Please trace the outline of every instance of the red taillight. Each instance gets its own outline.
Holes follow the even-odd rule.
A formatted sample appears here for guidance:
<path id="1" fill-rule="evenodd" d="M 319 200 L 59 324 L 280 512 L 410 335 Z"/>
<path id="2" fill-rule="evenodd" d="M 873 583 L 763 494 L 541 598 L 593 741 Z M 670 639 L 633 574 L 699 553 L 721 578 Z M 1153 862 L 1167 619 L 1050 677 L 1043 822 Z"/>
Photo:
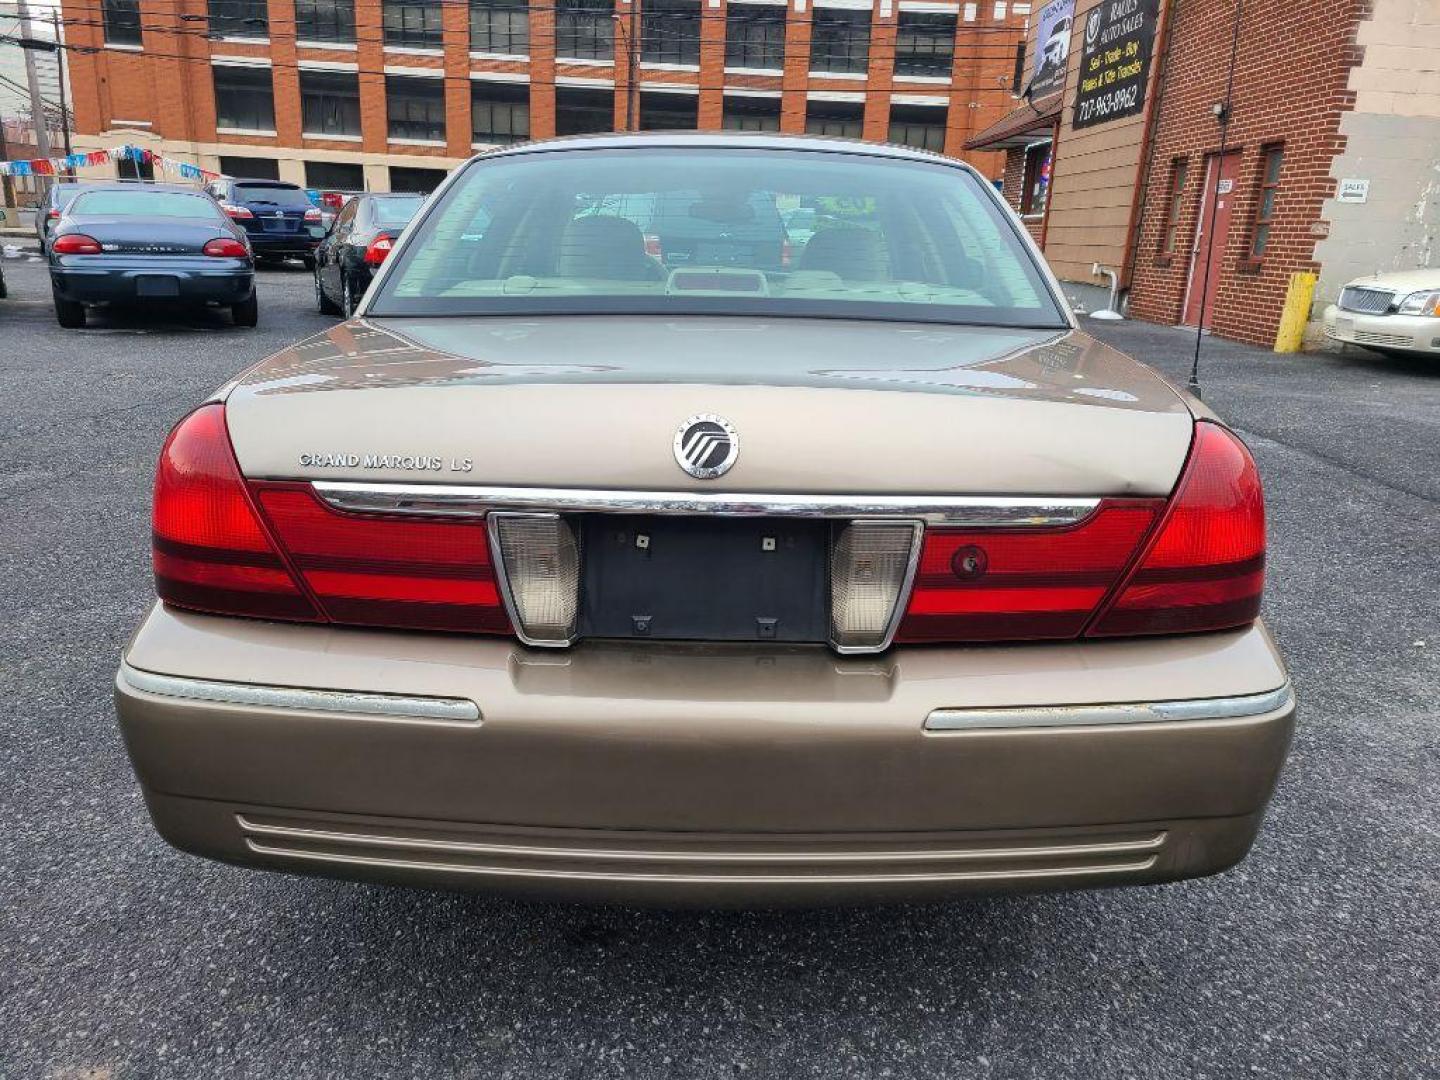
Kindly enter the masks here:
<path id="1" fill-rule="evenodd" d="M 787 268 L 791 266 L 793 259 L 793 246 L 790 240 L 787 238 L 782 240 L 781 255 L 781 264 L 782 268 Z"/>
<path id="2" fill-rule="evenodd" d="M 204 245 L 202 251 L 205 256 L 220 257 L 243 258 L 248 255 L 248 250 L 244 244 L 232 238 L 224 237 L 211 240 Z"/>
<path id="3" fill-rule="evenodd" d="M 510 633 L 489 551 L 484 520 L 458 522 L 424 518 L 387 518 L 337 512 L 319 501 L 306 483 L 253 482 L 251 488 L 285 550 L 315 597 L 335 623 L 490 633 Z"/>
<path id="4" fill-rule="evenodd" d="M 238 205 L 226 203 L 221 203 L 221 210 L 233 219 L 253 219 L 254 215 L 249 209 Z"/>
<path id="5" fill-rule="evenodd" d="M 305 210 L 304 219 L 306 223 L 320 223 L 323 217 L 322 212 L 319 208 L 312 207 L 312 208 Z"/>
<path id="6" fill-rule="evenodd" d="M 663 253 L 660 238 L 656 235 L 647 235 L 644 236 L 644 246 L 646 254 L 654 258 L 659 259 L 663 257 Z"/>
<path id="7" fill-rule="evenodd" d="M 383 263 L 393 247 L 393 239 L 387 235 L 379 235 L 368 246 L 364 254 L 364 262 L 370 265 L 378 265 Z"/>
<path id="8" fill-rule="evenodd" d="M 1218 424 L 1198 422 L 1189 460 L 1158 532 L 1115 600 L 1101 615 L 1089 634 L 1107 636 L 1174 633 L 1213 630 L 1249 625 L 1259 614 L 1264 581 L 1265 527 L 1263 492 L 1252 457 L 1238 438 Z"/>
<path id="9" fill-rule="evenodd" d="M 910 601 L 896 638 L 901 641 L 976 641 L 1071 638 L 1078 636 L 1102 600 L 1113 587 L 1163 508 L 1163 500 L 1105 500 L 1097 511 L 1078 525 L 1054 529 L 974 530 L 928 529 Z"/>
<path id="10" fill-rule="evenodd" d="M 169 604 L 212 612 L 294 620 L 318 620 L 318 613 L 297 585 L 266 530 L 245 488 L 228 436 L 222 404 L 206 404 L 182 421 L 169 436 L 158 461 L 153 504 L 153 563 L 158 595 Z"/>
<path id="11" fill-rule="evenodd" d="M 71 233 L 56 237 L 51 243 L 51 250 L 57 254 L 99 254 L 103 251 L 100 243 L 94 238 L 84 234 L 76 233 Z"/>
<path id="12" fill-rule="evenodd" d="M 62 216 L 60 210 L 52 208 L 47 211 L 47 218 L 54 220 L 58 219 Z"/>

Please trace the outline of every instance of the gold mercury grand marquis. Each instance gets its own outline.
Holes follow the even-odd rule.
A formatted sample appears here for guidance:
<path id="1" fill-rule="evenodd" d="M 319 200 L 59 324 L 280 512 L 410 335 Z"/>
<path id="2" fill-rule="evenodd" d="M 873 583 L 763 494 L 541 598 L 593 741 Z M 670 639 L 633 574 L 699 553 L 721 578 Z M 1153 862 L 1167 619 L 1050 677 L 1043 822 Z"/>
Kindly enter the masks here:
<path id="1" fill-rule="evenodd" d="M 479 156 L 455 172 L 409 226 L 351 319 L 254 366 L 178 423 L 160 453 L 152 513 L 157 602 L 130 642 L 117 678 L 118 720 L 157 829 L 179 849 L 247 866 L 374 880 L 624 902 L 756 904 L 935 898 L 971 891 L 1155 883 L 1221 871 L 1249 850 L 1288 749 L 1295 707 L 1285 668 L 1259 616 L 1265 546 L 1262 489 L 1246 446 L 1211 413 L 1143 366 L 1080 333 L 1041 257 L 990 185 L 966 165 L 919 152 L 824 139 L 660 133 L 540 142 Z"/>

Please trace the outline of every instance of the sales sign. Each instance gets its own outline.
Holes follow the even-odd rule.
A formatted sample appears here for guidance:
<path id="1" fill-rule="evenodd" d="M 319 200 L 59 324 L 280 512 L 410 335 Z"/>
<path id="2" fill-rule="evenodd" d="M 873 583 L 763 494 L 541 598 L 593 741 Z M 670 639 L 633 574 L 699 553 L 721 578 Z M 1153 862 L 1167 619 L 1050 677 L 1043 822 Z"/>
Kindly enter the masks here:
<path id="1" fill-rule="evenodd" d="M 1083 27 L 1077 93 L 1072 126 L 1078 129 L 1134 115 L 1143 110 L 1160 0 L 1103 0 L 1087 16 Z"/>

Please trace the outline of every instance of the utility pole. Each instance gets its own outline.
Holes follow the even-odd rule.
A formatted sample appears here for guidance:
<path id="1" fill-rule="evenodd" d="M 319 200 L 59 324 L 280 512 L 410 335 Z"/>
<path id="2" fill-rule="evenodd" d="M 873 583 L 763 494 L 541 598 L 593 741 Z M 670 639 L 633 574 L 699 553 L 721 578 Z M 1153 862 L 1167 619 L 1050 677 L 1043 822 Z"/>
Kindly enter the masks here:
<path id="1" fill-rule="evenodd" d="M 49 138 L 39 80 L 33 49 L 24 48 L 24 56 L 31 107 L 32 120 L 35 132 L 37 150 L 40 157 L 47 159 L 50 155 Z M 34 35 L 26 0 L 17 0 L 22 39 L 33 40 Z"/>
<path id="2" fill-rule="evenodd" d="M 71 137 L 69 118 L 69 108 L 66 90 L 65 52 L 61 36 L 60 15 L 58 9 L 52 15 L 54 38 L 57 46 L 56 57 L 57 84 L 60 109 L 60 119 L 64 151 L 67 157 L 72 154 Z"/>

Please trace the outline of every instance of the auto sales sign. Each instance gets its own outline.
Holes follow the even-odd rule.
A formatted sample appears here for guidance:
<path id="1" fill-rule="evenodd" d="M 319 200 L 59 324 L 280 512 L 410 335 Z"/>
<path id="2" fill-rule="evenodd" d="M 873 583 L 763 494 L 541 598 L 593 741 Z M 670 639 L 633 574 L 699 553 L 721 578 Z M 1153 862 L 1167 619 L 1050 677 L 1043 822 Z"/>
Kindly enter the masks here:
<path id="1" fill-rule="evenodd" d="M 1086 15 L 1082 30 L 1078 85 L 1072 126 L 1078 129 L 1134 115 L 1143 109 L 1151 65 L 1154 38 L 1160 0 L 1103 0 Z"/>

